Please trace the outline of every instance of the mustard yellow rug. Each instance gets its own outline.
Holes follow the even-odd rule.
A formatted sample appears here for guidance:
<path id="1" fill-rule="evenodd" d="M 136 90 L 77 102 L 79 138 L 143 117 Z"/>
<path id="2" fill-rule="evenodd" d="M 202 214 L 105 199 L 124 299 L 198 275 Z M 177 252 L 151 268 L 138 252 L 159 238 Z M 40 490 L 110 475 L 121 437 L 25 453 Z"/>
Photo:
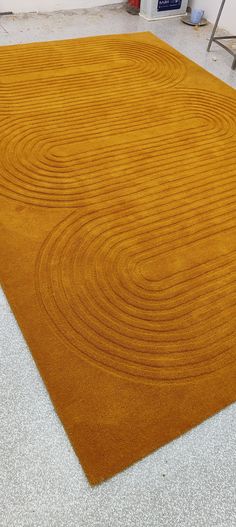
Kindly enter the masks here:
<path id="1" fill-rule="evenodd" d="M 234 91 L 149 33 L 140 33 L 5 47 L 0 48 L 0 128 L 1 226 L 1 279 L 5 291 L 63 425 L 91 483 L 95 484 L 111 476 L 199 423 L 236 399 L 236 99 Z"/>

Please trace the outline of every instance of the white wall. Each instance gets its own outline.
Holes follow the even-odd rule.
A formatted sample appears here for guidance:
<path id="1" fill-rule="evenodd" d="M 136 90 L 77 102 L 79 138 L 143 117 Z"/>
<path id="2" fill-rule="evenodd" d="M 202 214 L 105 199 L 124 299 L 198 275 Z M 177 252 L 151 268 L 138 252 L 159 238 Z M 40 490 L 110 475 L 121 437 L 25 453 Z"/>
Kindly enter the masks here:
<path id="1" fill-rule="evenodd" d="M 119 3 L 123 0 L 0 0 L 0 12 L 13 11 L 14 13 L 21 12 L 44 11 L 42 12 L 64 9 L 73 9 L 99 6 L 103 5 Z"/>
<path id="2" fill-rule="evenodd" d="M 219 27 L 225 28 L 232 34 L 236 35 L 236 0 L 226 0 L 225 6 L 219 23 Z M 190 0 L 190 7 L 204 9 L 206 18 L 211 22 L 215 22 L 216 17 L 222 0 Z"/>

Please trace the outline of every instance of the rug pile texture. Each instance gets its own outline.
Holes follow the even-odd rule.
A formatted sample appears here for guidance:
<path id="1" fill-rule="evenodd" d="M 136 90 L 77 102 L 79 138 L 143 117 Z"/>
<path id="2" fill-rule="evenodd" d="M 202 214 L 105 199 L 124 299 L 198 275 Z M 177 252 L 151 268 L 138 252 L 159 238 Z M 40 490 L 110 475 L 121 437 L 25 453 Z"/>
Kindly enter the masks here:
<path id="1" fill-rule="evenodd" d="M 236 399 L 236 98 L 233 90 L 148 32 L 4 47 L 0 49 L 0 96 L 1 262 L 1 282 L 63 425 L 91 483 L 95 484 L 109 477 L 198 424 Z"/>

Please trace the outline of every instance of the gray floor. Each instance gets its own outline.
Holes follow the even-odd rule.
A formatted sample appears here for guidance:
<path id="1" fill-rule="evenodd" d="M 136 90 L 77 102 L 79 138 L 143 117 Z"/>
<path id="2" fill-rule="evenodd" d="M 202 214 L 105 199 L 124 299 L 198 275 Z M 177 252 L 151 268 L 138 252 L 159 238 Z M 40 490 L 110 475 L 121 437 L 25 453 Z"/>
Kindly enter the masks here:
<path id="1" fill-rule="evenodd" d="M 0 292 L 0 317 L 1 381 L 0 385 L 1 407 L 1 426 L 0 527 L 204 527 L 236 527 L 236 405 L 233 405 L 184 436 L 163 448 L 107 482 L 95 488 L 90 487 L 49 400 L 47 393 L 4 295 Z M 204 28 L 198 31 L 183 25 L 177 20 L 148 23 L 137 17 L 130 16 L 120 9 L 103 8 L 90 11 L 24 16 L 0 18 L 0 44 L 9 44 L 42 40 L 78 37 L 88 35 L 150 30 L 168 42 L 232 86 L 236 86 L 236 74 L 230 70 L 231 58 L 223 50 L 215 47 L 213 52 L 208 55 L 205 51 L 210 28 Z"/>

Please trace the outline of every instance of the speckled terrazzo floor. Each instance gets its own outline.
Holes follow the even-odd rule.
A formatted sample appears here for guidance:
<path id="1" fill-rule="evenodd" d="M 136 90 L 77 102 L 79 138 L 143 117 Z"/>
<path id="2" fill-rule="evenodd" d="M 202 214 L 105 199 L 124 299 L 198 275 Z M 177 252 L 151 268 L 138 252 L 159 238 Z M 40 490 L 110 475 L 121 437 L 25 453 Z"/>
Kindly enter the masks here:
<path id="1" fill-rule="evenodd" d="M 1 372 L 0 393 L 1 409 L 0 444 L 1 452 L 0 467 L 0 524 L 4 527 L 154 527 L 209 527 L 214 526 L 232 527 L 236 525 L 236 404 L 230 407 L 185 435 L 104 484 L 92 489 L 89 485 L 52 406 L 32 358 L 2 292 L 0 298 L 0 326 Z M 147 30 L 147 23 L 136 17 L 130 17 L 120 10 L 104 9 L 90 15 L 76 12 L 65 15 L 61 13 L 45 16 L 2 18 L 0 30 L 0 42 L 6 44 L 26 41 L 65 38 L 102 33 L 137 31 Z M 236 76 L 230 69 L 231 58 L 220 49 L 209 55 L 205 53 L 206 39 L 209 33 L 209 27 L 199 34 L 191 33 L 191 45 L 187 46 L 191 30 L 175 20 L 153 24 L 148 27 L 157 34 L 179 49 L 195 60 L 233 86 Z"/>

